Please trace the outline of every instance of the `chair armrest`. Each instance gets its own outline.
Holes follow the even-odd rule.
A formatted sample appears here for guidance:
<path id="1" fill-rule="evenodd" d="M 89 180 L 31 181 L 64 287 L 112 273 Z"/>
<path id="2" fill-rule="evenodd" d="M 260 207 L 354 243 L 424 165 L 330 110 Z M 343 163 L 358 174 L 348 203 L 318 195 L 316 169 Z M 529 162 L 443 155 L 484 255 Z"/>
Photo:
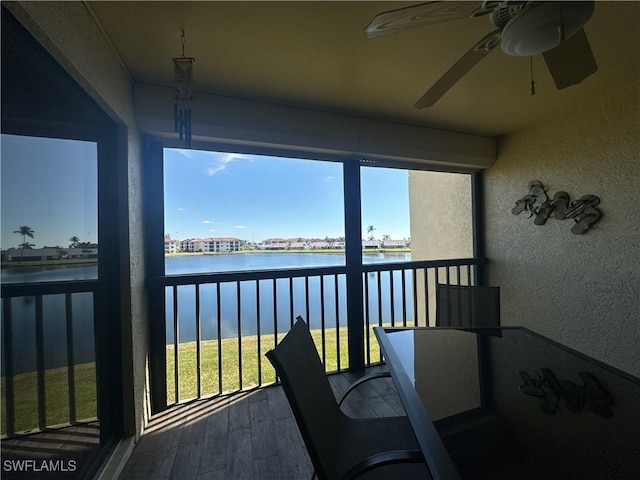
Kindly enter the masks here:
<path id="1" fill-rule="evenodd" d="M 348 470 L 342 477 L 343 480 L 349 480 L 354 479 L 375 468 L 391 464 L 400 463 L 427 463 L 421 451 L 417 450 L 398 450 L 379 453 L 366 458 L 360 461 Z"/>
<path id="2" fill-rule="evenodd" d="M 385 378 L 391 376 L 389 372 L 379 372 L 364 376 L 359 379 L 350 385 L 347 389 L 341 396 L 338 401 L 338 406 L 342 406 L 341 405 L 351 391 L 360 385 L 368 381 L 379 378 Z"/>

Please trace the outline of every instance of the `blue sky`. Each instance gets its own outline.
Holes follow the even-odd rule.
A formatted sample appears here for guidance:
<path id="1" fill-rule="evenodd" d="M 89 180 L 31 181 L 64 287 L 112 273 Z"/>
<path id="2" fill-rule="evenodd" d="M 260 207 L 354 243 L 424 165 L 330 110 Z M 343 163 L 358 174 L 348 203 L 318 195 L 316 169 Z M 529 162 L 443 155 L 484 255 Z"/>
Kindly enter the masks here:
<path id="1" fill-rule="evenodd" d="M 190 237 L 233 237 L 256 242 L 275 237 L 292 238 L 300 237 L 317 238 L 344 236 L 342 167 L 340 163 L 188 150 L 165 149 L 165 231 L 179 241 Z M 97 242 L 97 155 L 95 143 L 68 140 L 1 135 L 1 249 L 18 247 L 23 238 L 14 232 L 22 225 L 27 225 L 35 231 L 34 239 L 26 238 L 38 248 L 45 246 L 69 246 L 69 237 L 76 235 L 82 241 Z M 408 179 L 406 170 L 362 168 L 363 224 L 365 238 L 367 225 L 374 225 L 376 239 L 388 234 L 395 239 L 409 238 Z"/>
<path id="2" fill-rule="evenodd" d="M 67 140 L 16 136 L 2 134 L 1 139 L 1 249 L 16 247 L 22 243 L 22 236 L 12 232 L 27 224 L 34 232 L 34 239 L 26 238 L 38 248 L 45 246 L 57 246 L 68 247 L 70 236 L 77 236 L 82 241 L 97 242 L 97 152 L 95 143 Z"/>
<path id="3" fill-rule="evenodd" d="M 233 237 L 258 242 L 267 238 L 334 237 L 344 236 L 343 191 L 342 167 L 340 163 L 261 156 L 173 149 L 165 149 L 165 232 L 175 239 L 194 237 Z M 371 224 L 376 227 L 375 236 L 379 238 L 386 234 L 398 239 L 409 237 L 408 185 L 407 171 L 375 168 L 362 168 L 363 228 Z"/>

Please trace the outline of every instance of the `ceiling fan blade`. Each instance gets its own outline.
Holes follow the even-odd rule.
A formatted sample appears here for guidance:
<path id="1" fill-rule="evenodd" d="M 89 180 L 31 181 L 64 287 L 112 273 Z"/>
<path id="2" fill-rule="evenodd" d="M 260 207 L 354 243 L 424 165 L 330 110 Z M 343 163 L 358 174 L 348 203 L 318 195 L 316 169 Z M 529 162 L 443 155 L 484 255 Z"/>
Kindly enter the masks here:
<path id="1" fill-rule="evenodd" d="M 433 105 L 466 74 L 477 64 L 491 52 L 499 42 L 501 31 L 497 30 L 484 37 L 449 69 L 414 105 L 416 109 L 422 109 Z"/>
<path id="2" fill-rule="evenodd" d="M 386 12 L 376 15 L 364 30 L 365 33 L 368 38 L 384 35 L 411 28 L 440 23 L 469 17 L 478 7 L 478 2 L 461 2 L 433 1 Z"/>
<path id="3" fill-rule="evenodd" d="M 597 71 L 597 65 L 585 32 L 583 28 L 572 36 L 561 43 L 556 47 L 542 54 L 551 74 L 557 89 L 563 89 L 570 86 L 578 84 L 592 74 Z"/>

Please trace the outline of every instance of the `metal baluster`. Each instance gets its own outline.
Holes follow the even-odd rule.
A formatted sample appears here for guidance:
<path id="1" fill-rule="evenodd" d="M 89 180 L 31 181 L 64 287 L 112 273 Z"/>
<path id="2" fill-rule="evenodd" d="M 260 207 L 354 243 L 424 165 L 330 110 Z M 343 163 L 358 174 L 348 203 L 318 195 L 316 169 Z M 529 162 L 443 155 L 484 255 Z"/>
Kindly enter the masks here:
<path id="1" fill-rule="evenodd" d="M 274 330 L 274 349 L 277 345 L 278 329 L 278 324 L 277 320 L 278 316 L 277 303 L 277 279 L 273 278 L 273 308 Z"/>
<path id="2" fill-rule="evenodd" d="M 221 394 L 223 390 L 222 361 L 222 343 L 221 320 L 221 287 L 220 282 L 216 282 L 216 304 L 217 326 L 217 333 L 218 375 L 218 379 L 219 393 Z"/>
<path id="3" fill-rule="evenodd" d="M 99 381 L 96 381 L 96 387 L 95 391 L 96 399 L 96 412 L 98 417 L 100 417 L 101 407 L 101 386 Z M 97 288 L 92 293 L 92 300 L 93 310 L 92 314 L 95 322 L 96 317 L 99 307 L 98 301 Z M 98 374 L 97 368 L 93 367 L 96 374 Z M 166 345 L 163 345 L 163 349 L 164 347 L 166 353 Z M 166 364 L 164 368 L 166 372 Z M 95 334 L 94 336 L 94 343 L 95 341 Z M 166 290 L 165 293 L 166 296 Z"/>
<path id="4" fill-rule="evenodd" d="M 195 299 L 196 343 L 196 371 L 197 393 L 197 398 L 201 398 L 202 395 L 201 386 L 201 319 L 200 290 L 200 284 L 196 283 L 194 286 L 195 290 Z"/>
<path id="5" fill-rule="evenodd" d="M 389 270 L 389 274 L 390 296 L 390 306 L 391 324 L 394 328 L 395 326 L 395 312 L 394 289 L 394 285 L 393 270 Z"/>
<path id="6" fill-rule="evenodd" d="M 464 317 L 463 312 L 463 298 L 462 298 L 465 294 L 462 287 L 459 286 L 458 289 L 459 290 L 456 296 L 456 300 L 458 305 L 458 317 L 457 326 L 467 326 L 469 319 Z M 470 304 L 467 305 L 470 306 Z"/>
<path id="7" fill-rule="evenodd" d="M 262 386 L 262 380 L 263 382 L 262 373 L 261 337 L 261 320 L 260 297 L 260 280 L 256 280 L 256 314 L 257 342 L 257 350 L 258 386 Z"/>
<path id="8" fill-rule="evenodd" d="M 310 329 L 311 329 L 310 309 L 309 300 L 309 276 L 305 275 L 304 279 L 305 283 L 305 309 L 306 319 Z"/>
<path id="9" fill-rule="evenodd" d="M 369 283 L 368 278 L 369 272 L 363 272 L 364 278 L 364 299 L 365 327 L 366 337 L 365 335 L 366 345 L 366 364 L 369 365 L 371 364 L 370 346 L 370 320 L 369 297 Z"/>
<path id="10" fill-rule="evenodd" d="M 401 275 L 401 290 L 402 308 L 402 312 L 403 326 L 406 327 L 407 325 L 407 320 L 406 316 L 407 312 L 406 297 L 406 282 L 405 275 L 406 271 L 404 269 L 400 270 Z"/>
<path id="11" fill-rule="evenodd" d="M 417 269 L 413 267 L 412 272 L 412 284 L 413 306 L 413 326 L 416 327 L 418 326 L 418 314 L 417 291 Z"/>
<path id="12" fill-rule="evenodd" d="M 242 361 L 242 336 L 241 313 L 241 296 L 240 281 L 236 281 L 237 310 L 237 324 L 238 346 L 238 365 L 239 369 L 238 373 L 239 377 L 239 390 L 243 389 Z"/>
<path id="13" fill-rule="evenodd" d="M 293 277 L 289 277 L 289 315 L 291 328 L 293 326 L 294 320 L 294 306 L 293 285 Z M 308 325 L 309 320 L 307 316 L 306 320 Z"/>
<path id="14" fill-rule="evenodd" d="M 376 271 L 377 281 L 377 294 L 378 306 L 377 304 L 378 310 L 378 326 L 382 326 L 383 323 L 382 318 L 382 293 L 381 278 L 382 274 L 379 270 L 377 273 Z M 380 349 L 379 352 L 379 361 L 382 362 L 382 354 Z"/>
<path id="15" fill-rule="evenodd" d="M 321 324 L 321 333 L 322 355 L 322 361 L 326 368 L 326 337 L 325 332 L 326 328 L 325 321 L 325 313 L 324 290 L 324 276 L 320 275 L 320 294 Z"/>
<path id="16" fill-rule="evenodd" d="M 440 269 L 439 267 L 435 267 L 434 272 L 435 270 L 435 278 L 434 293 L 437 298 L 438 294 L 438 286 L 440 283 Z M 435 305 L 435 310 L 436 310 L 435 314 L 436 316 L 435 323 L 437 327 L 438 325 L 438 316 L 439 314 L 437 310 L 438 310 L 438 299 L 436 298 Z"/>
<path id="17" fill-rule="evenodd" d="M 424 287 L 425 309 L 425 326 L 430 327 L 430 321 L 429 306 L 430 308 L 429 295 L 429 268 L 425 267 L 424 270 Z"/>
<path id="18" fill-rule="evenodd" d="M 174 285 L 173 288 L 173 317 L 174 339 L 174 378 L 175 401 L 179 402 L 180 399 L 179 394 L 179 333 L 178 310 L 178 287 Z"/>
<path id="19" fill-rule="evenodd" d="M 72 298 L 71 293 L 67 292 L 65 296 L 66 337 L 67 357 L 68 396 L 69 406 L 69 419 L 70 423 L 76 422 L 75 373 L 74 344 L 73 319 Z"/>
<path id="20" fill-rule="evenodd" d="M 273 280 L 273 308 L 274 330 L 274 349 L 277 345 L 278 341 L 277 336 L 278 338 L 278 322 L 277 299 L 277 280 L 275 277 Z M 275 381 L 278 382 L 278 376 L 276 371 L 275 376 Z"/>
<path id="21" fill-rule="evenodd" d="M 13 335 L 12 312 L 12 298 L 2 298 L 3 310 L 3 318 L 4 340 L 3 348 L 4 356 L 5 378 L 5 393 L 6 415 L 6 431 L 9 436 L 15 432 L 15 401 L 13 355 Z"/>
<path id="22" fill-rule="evenodd" d="M 341 370 L 340 340 L 340 333 L 339 310 L 339 293 L 338 278 L 338 274 L 334 274 L 334 279 L 335 311 L 336 333 L 337 372 Z"/>
<path id="23" fill-rule="evenodd" d="M 42 430 L 46 428 L 46 397 L 45 374 L 44 349 L 43 314 L 43 299 L 41 294 L 35 297 L 36 350 L 37 372 L 37 385 L 38 407 L 38 412 L 39 428 Z"/>

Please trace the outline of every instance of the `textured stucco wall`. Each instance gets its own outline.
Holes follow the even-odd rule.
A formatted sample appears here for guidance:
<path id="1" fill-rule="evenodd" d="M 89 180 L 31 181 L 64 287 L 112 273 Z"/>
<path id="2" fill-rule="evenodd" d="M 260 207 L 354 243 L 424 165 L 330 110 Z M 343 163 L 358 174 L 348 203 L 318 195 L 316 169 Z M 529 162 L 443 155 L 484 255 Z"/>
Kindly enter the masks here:
<path id="1" fill-rule="evenodd" d="M 423 171 L 409 171 L 409 193 L 410 215 L 411 247 L 413 260 L 430 260 L 464 258 L 469 258 L 473 256 L 471 188 L 471 175 Z M 435 274 L 429 273 L 427 294 L 429 308 L 428 317 L 432 326 L 435 321 Z M 425 298 L 418 297 L 418 317 L 420 325 L 425 325 Z M 424 274 L 417 272 L 417 291 L 424 291 Z M 462 273 L 461 284 L 466 283 L 466 272 Z M 445 272 L 442 268 L 440 273 L 444 279 Z"/>
<path id="2" fill-rule="evenodd" d="M 639 82 L 625 88 L 608 93 L 528 128 L 500 139 L 498 160 L 485 174 L 486 233 L 489 282 L 502 287 L 502 324 L 523 325 L 629 373 L 640 376 L 640 222 L 637 205 L 640 188 L 640 125 Z M 601 198 L 602 219 L 585 235 L 574 235 L 569 231 L 574 221 L 549 219 L 544 226 L 536 226 L 526 214 L 515 216 L 510 212 L 516 200 L 526 194 L 528 182 L 535 179 L 542 182 L 551 195 L 560 190 L 568 191 L 572 200 L 586 194 L 595 194 Z"/>
<path id="3" fill-rule="evenodd" d="M 125 393 L 125 410 L 131 415 L 130 403 L 135 403 L 134 416 L 127 419 L 126 433 L 139 435 L 148 419 L 148 333 L 144 281 L 144 261 L 142 217 L 142 177 L 140 136 L 135 124 L 132 82 L 109 43 L 82 2 L 11 2 L 6 5 L 33 35 L 92 97 L 119 126 L 123 143 L 119 145 L 118 166 L 121 175 L 118 180 L 120 223 L 123 227 L 122 245 L 128 244 L 128 248 L 124 248 L 118 261 L 129 270 L 129 285 L 120 285 L 125 293 L 123 303 L 120 307 L 123 319 L 124 375 L 125 384 L 133 384 L 133 398 L 130 386 Z"/>
<path id="4" fill-rule="evenodd" d="M 409 171 L 409 182 L 410 218 L 412 247 L 412 259 L 417 260 L 427 260 L 461 258 L 467 258 L 473 256 L 473 247 L 471 213 L 471 176 L 463 174 L 421 171 Z"/>

